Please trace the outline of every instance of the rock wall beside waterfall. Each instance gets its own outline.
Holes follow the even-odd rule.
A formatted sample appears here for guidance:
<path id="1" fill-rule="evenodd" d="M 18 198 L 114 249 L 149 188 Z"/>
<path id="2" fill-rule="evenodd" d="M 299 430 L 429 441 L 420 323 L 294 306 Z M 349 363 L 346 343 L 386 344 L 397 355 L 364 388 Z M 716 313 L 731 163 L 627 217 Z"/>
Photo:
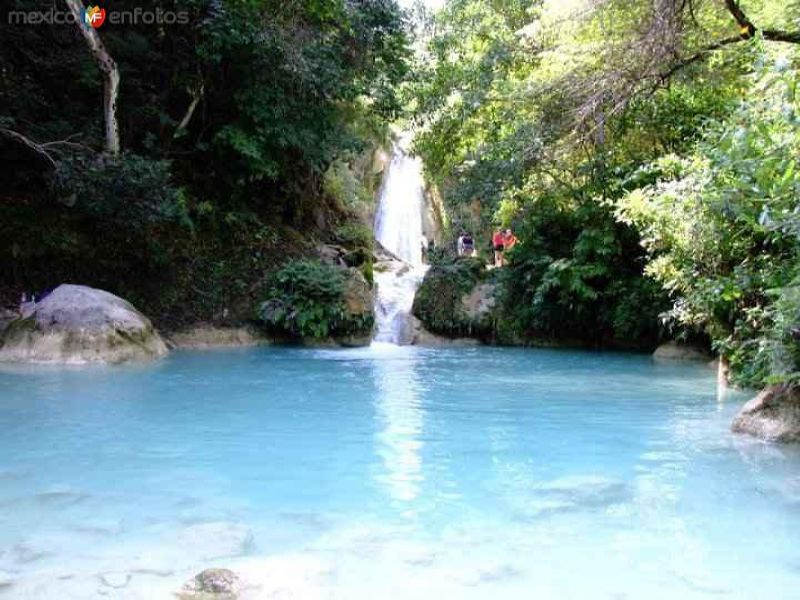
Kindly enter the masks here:
<path id="1" fill-rule="evenodd" d="M 428 186 L 425 191 L 423 199 L 422 210 L 422 229 L 424 237 L 429 240 L 433 240 L 436 246 L 441 247 L 444 242 L 444 233 L 447 222 L 447 218 L 442 197 L 436 186 Z"/>
<path id="2" fill-rule="evenodd" d="M 479 339 L 487 339 L 493 336 L 495 315 L 497 286 L 486 271 L 485 266 L 479 259 L 464 258 L 455 260 L 452 264 L 431 266 L 416 294 L 413 305 L 413 315 L 420 320 L 425 329 L 434 334 L 450 338 L 473 337 Z"/>

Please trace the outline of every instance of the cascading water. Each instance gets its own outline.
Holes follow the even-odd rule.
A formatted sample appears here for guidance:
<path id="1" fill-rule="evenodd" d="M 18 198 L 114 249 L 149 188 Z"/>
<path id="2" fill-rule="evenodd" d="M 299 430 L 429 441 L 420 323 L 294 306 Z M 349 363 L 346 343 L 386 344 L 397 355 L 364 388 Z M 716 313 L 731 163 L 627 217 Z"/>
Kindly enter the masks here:
<path id="1" fill-rule="evenodd" d="M 375 237 L 382 246 L 402 261 L 388 261 L 376 272 L 377 296 L 375 341 L 399 344 L 408 343 L 409 320 L 415 293 L 420 284 L 426 269 L 422 261 L 424 190 L 421 160 L 407 153 L 408 137 L 404 136 L 394 147 L 393 154 L 379 198 L 379 205 L 375 225 Z"/>

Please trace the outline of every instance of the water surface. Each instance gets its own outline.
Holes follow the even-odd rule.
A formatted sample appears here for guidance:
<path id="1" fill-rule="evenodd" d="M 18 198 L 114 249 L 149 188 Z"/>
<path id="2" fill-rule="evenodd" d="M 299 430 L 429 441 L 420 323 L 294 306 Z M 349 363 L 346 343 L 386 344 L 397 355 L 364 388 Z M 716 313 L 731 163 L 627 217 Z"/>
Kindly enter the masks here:
<path id="1" fill-rule="evenodd" d="M 717 398 L 713 371 L 704 365 L 657 364 L 646 356 L 565 351 L 490 349 L 429 350 L 382 346 L 352 351 L 273 349 L 175 353 L 154 366 L 3 369 L 0 377 L 0 598 L 169 598 L 191 574 L 210 566 L 231 566 L 255 584 L 245 598 L 800 598 L 800 453 L 794 448 L 768 445 L 728 433 L 730 419 L 746 397 Z"/>

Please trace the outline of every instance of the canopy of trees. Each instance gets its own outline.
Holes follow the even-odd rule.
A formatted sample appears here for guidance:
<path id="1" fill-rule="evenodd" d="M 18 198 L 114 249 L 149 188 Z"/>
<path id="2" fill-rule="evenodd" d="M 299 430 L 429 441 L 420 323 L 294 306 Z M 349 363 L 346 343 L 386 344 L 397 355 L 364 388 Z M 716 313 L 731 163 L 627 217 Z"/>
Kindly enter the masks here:
<path id="1" fill-rule="evenodd" d="M 513 226 L 521 239 L 503 279 L 504 313 L 517 333 L 636 346 L 668 334 L 710 341 L 730 364 L 738 382 L 756 384 L 772 378 L 793 378 L 799 369 L 800 297 L 797 292 L 799 182 L 796 165 L 800 118 L 796 96 L 800 9 L 795 2 L 733 0 L 576 0 L 568 2 L 505 0 L 451 0 L 443 10 L 425 21 L 426 42 L 418 77 L 409 94 L 420 133 L 416 141 L 431 180 L 441 188 L 455 227 L 481 233 L 487 244 L 492 226 Z"/>

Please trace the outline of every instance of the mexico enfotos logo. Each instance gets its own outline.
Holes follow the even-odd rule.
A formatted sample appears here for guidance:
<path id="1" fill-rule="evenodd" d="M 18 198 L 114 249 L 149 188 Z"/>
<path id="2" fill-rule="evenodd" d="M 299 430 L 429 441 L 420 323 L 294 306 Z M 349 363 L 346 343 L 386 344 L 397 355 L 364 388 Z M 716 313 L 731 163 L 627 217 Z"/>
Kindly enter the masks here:
<path id="1" fill-rule="evenodd" d="M 189 13 L 185 11 L 177 11 L 165 10 L 159 7 L 152 9 L 137 7 L 131 10 L 107 10 L 97 6 L 90 6 L 83 11 L 80 19 L 76 18 L 70 11 L 58 10 L 53 7 L 46 11 L 9 11 L 8 16 L 8 23 L 12 25 L 63 24 L 73 24 L 79 21 L 85 26 L 97 29 L 105 23 L 116 25 L 184 25 L 189 23 Z"/>

